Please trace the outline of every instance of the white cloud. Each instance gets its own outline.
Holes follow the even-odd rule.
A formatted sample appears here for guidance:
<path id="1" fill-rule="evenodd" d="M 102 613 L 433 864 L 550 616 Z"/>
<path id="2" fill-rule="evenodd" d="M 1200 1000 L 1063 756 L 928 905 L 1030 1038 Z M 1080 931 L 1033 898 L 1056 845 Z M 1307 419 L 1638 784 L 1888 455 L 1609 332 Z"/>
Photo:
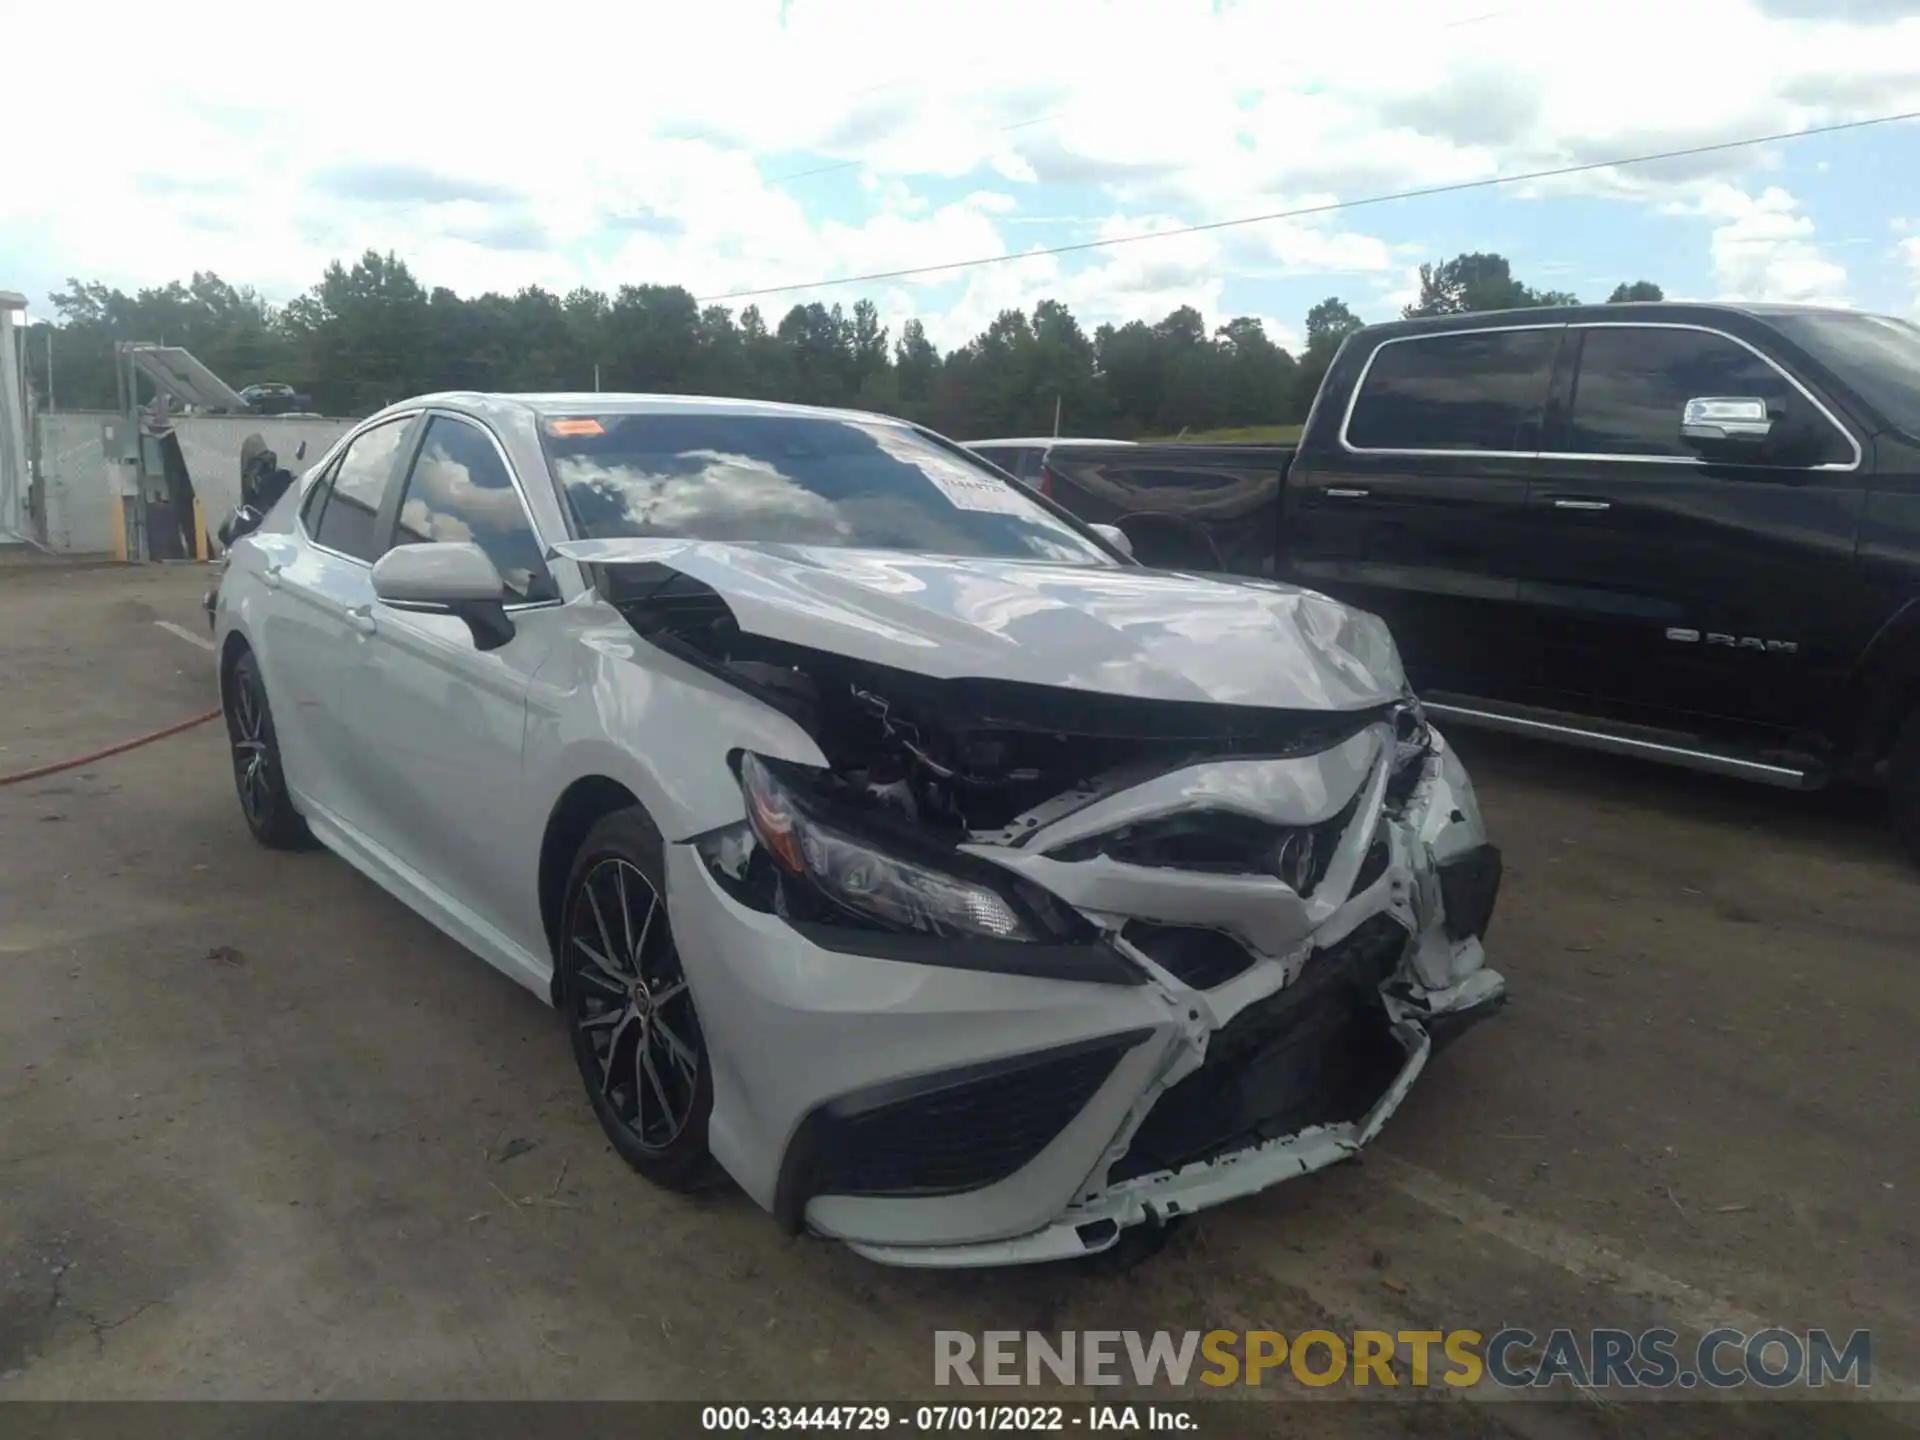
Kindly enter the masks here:
<path id="1" fill-rule="evenodd" d="M 448 24 L 431 8 L 337 0 L 324 25 L 278 24 L 237 0 L 202 0 L 173 26 L 98 26 L 86 37 L 87 71 L 176 76 L 142 92 L 134 145 L 127 113 L 74 91 L 71 16 L 42 6 L 8 18 L 12 114 L 60 116 L 60 144 L 16 146 L 0 208 L 0 256 L 11 270 L 145 285 L 209 268 L 285 299 L 313 282 L 324 262 L 372 247 L 398 251 L 425 281 L 462 290 L 679 282 L 699 295 L 1025 252 L 1042 217 L 1083 216 L 1076 234 L 1118 236 L 1920 108 L 1920 23 L 1884 0 L 1509 0 L 1386 0 L 1318 7 L 1194 0 L 981 0 L 960 9 L 868 0 L 797 4 L 726 0 L 666 9 L 595 0 L 554 0 L 507 42 L 496 28 Z M 999 309 L 1056 295 L 1092 325 L 1195 303 L 1215 322 L 1229 283 L 1251 277 L 1326 275 L 1329 287 L 1403 303 L 1395 278 L 1420 257 L 1373 234 L 1399 207 L 1331 214 L 846 289 L 769 297 L 763 309 L 872 292 L 892 320 L 922 313 L 943 346 L 972 334 Z M 1630 203 L 1681 204 L 1714 223 L 1713 264 L 1728 290 L 1826 297 L 1847 285 L 1784 190 L 1753 188 L 1772 152 L 1746 149 L 1541 182 L 1525 194 L 1606 194 Z M 826 201 L 849 190 L 866 197 L 856 220 Z M 978 188 L 957 202 L 928 198 L 958 178 Z"/>
<path id="2" fill-rule="evenodd" d="M 1719 222 L 1711 233 L 1710 251 L 1714 275 L 1727 299 L 1850 304 L 1846 268 L 1826 256 L 1814 239 L 1814 221 L 1798 211 L 1798 203 L 1788 191 L 1773 185 L 1755 196 L 1730 185 L 1715 185 L 1692 207 L 1692 212 Z"/>
<path id="3" fill-rule="evenodd" d="M 1910 234 L 1896 245 L 1896 251 L 1906 267 L 1910 293 L 1907 313 L 1920 320 L 1920 234 Z M 1915 222 L 1905 222 L 1901 228 L 1908 231 L 1915 228 Z"/>

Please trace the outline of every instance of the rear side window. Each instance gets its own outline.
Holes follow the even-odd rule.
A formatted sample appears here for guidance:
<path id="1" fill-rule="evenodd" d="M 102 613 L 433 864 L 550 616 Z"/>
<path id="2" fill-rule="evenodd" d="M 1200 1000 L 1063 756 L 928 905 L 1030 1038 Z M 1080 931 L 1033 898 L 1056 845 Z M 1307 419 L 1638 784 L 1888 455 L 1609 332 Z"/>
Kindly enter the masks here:
<path id="1" fill-rule="evenodd" d="M 1688 399 L 1716 396 L 1764 399 L 1782 434 L 1798 441 L 1790 457 L 1793 464 L 1846 463 L 1852 459 L 1852 446 L 1783 374 L 1760 355 L 1729 338 L 1704 331 L 1651 327 L 1609 327 L 1584 330 L 1570 411 L 1565 449 L 1578 454 L 1700 459 L 1699 451 L 1681 438 L 1682 415 Z M 1772 463 L 1788 463 L 1784 455 Z"/>
<path id="2" fill-rule="evenodd" d="M 412 417 L 400 417 L 364 431 L 351 442 L 334 470 L 325 499 L 321 501 L 314 538 L 319 545 L 370 564 L 380 553 L 376 521 L 397 454 Z"/>
<path id="3" fill-rule="evenodd" d="M 1374 353 L 1347 421 L 1343 438 L 1357 450 L 1514 452 L 1533 450 L 1561 327 L 1539 329 L 1463 332 L 1388 341 Z"/>
<path id="4" fill-rule="evenodd" d="M 400 500 L 396 543 L 474 542 L 487 552 L 507 585 L 510 603 L 541 602 L 559 596 L 522 502 L 506 466 L 490 437 L 472 424 L 436 414 L 431 420 Z"/>

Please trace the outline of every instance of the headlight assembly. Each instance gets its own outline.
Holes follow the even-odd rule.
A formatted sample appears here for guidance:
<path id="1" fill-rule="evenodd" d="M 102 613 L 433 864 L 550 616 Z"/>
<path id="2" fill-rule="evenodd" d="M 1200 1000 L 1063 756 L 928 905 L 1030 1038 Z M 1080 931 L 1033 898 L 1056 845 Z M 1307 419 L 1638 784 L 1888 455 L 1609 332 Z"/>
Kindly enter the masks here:
<path id="1" fill-rule="evenodd" d="M 979 861 L 929 844 L 916 845 L 909 836 L 864 834 L 860 816 L 842 816 L 777 773 L 790 767 L 748 752 L 739 757 L 738 772 L 752 833 L 782 877 L 782 894 L 823 901 L 832 909 L 885 929 L 935 936 L 1025 942 L 1059 942 L 1073 938 L 1082 927 L 1047 896 Z"/>

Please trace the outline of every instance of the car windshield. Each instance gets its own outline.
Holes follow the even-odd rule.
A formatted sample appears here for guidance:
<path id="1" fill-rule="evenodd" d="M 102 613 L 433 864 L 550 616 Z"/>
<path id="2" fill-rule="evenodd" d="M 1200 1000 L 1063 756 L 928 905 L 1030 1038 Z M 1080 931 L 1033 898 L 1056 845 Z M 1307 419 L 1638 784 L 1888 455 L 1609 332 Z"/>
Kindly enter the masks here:
<path id="1" fill-rule="evenodd" d="M 1803 312 L 1772 317 L 1775 325 L 1850 385 L 1889 422 L 1910 435 L 1920 436 L 1920 325 L 1888 317 L 1856 313 Z"/>
<path id="2" fill-rule="evenodd" d="M 706 413 L 601 413 L 547 417 L 541 425 L 548 458 L 582 538 L 661 537 L 899 550 L 947 555 L 1106 565 L 1115 563 L 1097 544 L 1029 498 L 1024 490 L 965 454 L 897 423 L 840 416 Z"/>

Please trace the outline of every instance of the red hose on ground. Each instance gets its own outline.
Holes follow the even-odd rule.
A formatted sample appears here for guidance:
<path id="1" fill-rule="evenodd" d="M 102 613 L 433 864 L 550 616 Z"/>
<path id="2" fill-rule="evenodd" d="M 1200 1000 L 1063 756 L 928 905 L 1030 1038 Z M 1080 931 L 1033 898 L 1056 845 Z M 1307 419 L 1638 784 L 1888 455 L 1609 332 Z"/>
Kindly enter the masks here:
<path id="1" fill-rule="evenodd" d="M 0 775 L 0 788 L 81 767 L 168 737 L 220 717 L 222 708 L 216 707 L 207 712 L 140 736 L 109 746 L 86 755 L 6 775 Z"/>

